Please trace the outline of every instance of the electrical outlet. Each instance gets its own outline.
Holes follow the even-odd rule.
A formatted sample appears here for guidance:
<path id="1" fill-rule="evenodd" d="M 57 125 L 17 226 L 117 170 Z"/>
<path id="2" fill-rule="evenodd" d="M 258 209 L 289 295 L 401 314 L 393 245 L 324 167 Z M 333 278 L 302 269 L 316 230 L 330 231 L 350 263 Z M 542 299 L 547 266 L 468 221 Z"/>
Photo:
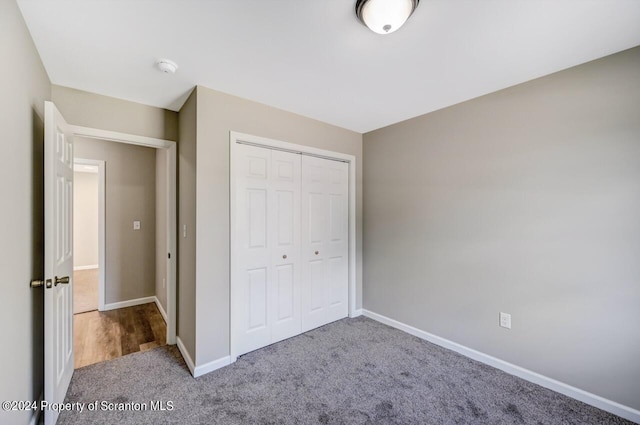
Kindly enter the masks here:
<path id="1" fill-rule="evenodd" d="M 511 315 L 507 313 L 500 312 L 500 326 L 509 329 L 511 329 Z"/>
<path id="2" fill-rule="evenodd" d="M 141 222 L 136 220 L 136 221 L 133 222 L 133 230 L 140 230 L 141 228 Z"/>

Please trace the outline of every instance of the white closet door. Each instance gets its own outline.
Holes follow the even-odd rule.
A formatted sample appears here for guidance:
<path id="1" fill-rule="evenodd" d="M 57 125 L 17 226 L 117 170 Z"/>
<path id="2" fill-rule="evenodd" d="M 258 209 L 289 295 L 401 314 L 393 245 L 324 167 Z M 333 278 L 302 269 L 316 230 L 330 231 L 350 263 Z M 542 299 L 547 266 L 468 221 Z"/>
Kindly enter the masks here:
<path id="1" fill-rule="evenodd" d="M 302 307 L 302 330 L 306 331 L 348 316 L 348 164 L 342 162 L 307 156 L 302 157 L 302 278 L 303 284 Z"/>
<path id="2" fill-rule="evenodd" d="M 271 338 L 268 320 L 268 284 L 270 269 L 270 256 L 268 240 L 268 223 L 269 219 L 268 208 L 269 195 L 270 151 L 239 144 L 237 148 L 236 177 L 236 236 L 237 240 L 235 258 L 236 266 L 233 272 L 237 273 L 234 279 L 235 291 L 233 310 L 235 317 L 238 355 L 269 344 Z"/>
<path id="3" fill-rule="evenodd" d="M 271 343 L 276 342 L 301 333 L 301 312 L 300 303 L 301 299 L 300 244 L 300 199 L 301 177 L 301 155 L 277 151 L 271 151 L 271 159 L 272 175 L 270 181 L 271 196 L 270 219 L 269 228 L 273 230 L 269 237 L 271 244 L 271 262 L 272 266 L 270 284 L 270 322 L 272 326 Z"/>
<path id="4" fill-rule="evenodd" d="M 246 145 L 237 145 L 236 150 L 235 170 L 236 212 L 238 217 L 234 217 L 236 240 L 233 256 L 233 299 L 232 312 L 234 319 L 236 355 L 242 354 L 297 334 L 301 332 L 299 255 L 300 247 L 300 156 Z"/>

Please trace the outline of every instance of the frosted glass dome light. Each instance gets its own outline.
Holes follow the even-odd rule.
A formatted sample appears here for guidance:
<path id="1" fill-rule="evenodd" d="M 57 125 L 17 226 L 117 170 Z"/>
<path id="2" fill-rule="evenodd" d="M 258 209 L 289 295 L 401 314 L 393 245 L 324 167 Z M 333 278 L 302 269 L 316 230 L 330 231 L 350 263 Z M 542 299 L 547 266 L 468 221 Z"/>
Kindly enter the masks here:
<path id="1" fill-rule="evenodd" d="M 418 6 L 419 0 L 357 0 L 356 5 L 356 14 L 361 21 L 369 28 L 373 31 L 379 34 L 389 34 L 399 29 L 407 20 Z"/>

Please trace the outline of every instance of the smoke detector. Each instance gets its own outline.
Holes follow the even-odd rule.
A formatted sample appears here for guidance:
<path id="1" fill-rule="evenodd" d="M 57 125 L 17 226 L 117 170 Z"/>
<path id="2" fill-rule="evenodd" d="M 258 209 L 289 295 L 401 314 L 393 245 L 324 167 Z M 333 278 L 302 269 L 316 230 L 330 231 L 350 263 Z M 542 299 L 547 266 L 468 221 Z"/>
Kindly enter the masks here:
<path id="1" fill-rule="evenodd" d="M 164 73 L 170 74 L 174 74 L 178 68 L 178 65 L 174 62 L 170 60 L 166 59 L 162 59 L 158 61 L 156 65 L 157 65 L 158 69 Z"/>

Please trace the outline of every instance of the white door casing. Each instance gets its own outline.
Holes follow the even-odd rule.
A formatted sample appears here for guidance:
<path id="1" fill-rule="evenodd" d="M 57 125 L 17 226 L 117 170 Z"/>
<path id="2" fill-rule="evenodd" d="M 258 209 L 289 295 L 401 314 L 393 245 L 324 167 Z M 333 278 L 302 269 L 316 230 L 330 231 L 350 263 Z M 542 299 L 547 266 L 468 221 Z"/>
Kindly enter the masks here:
<path id="1" fill-rule="evenodd" d="M 173 141 L 100 129 L 71 125 L 73 136 L 147 147 L 157 149 L 166 149 L 168 154 L 166 163 L 167 171 L 167 218 L 166 227 L 168 255 L 167 260 L 167 280 L 166 284 L 167 296 L 167 304 L 166 308 L 167 322 L 166 340 L 168 344 L 176 344 L 177 294 L 176 282 L 177 278 L 177 157 L 177 144 Z"/>
<path id="2" fill-rule="evenodd" d="M 302 156 L 302 278 L 303 284 L 302 307 L 302 329 L 306 331 L 348 316 L 348 301 L 349 297 L 348 284 L 348 164 L 327 159 L 308 156 Z"/>
<path id="3" fill-rule="evenodd" d="M 45 102 L 44 178 L 45 182 L 45 200 L 44 204 L 45 224 L 45 276 L 48 282 L 45 286 L 44 305 L 45 338 L 44 352 L 45 357 L 44 398 L 49 403 L 63 403 L 74 369 L 73 336 L 73 142 L 72 131 L 52 102 Z M 56 423 L 58 416 L 57 411 L 46 409 L 45 414 L 45 425 L 51 425 Z M 69 284 L 58 284 L 56 279 L 69 277 Z"/>

